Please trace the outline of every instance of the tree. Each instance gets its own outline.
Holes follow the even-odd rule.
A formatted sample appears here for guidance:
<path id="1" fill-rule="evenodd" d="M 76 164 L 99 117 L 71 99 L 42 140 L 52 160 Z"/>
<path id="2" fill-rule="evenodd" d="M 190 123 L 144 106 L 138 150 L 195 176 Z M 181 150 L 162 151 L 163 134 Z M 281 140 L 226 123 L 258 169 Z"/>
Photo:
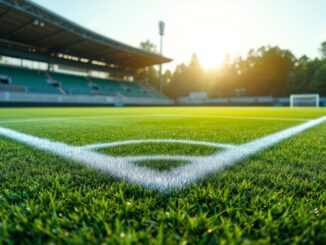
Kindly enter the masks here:
<path id="1" fill-rule="evenodd" d="M 308 93 L 310 90 L 310 84 L 313 78 L 315 71 L 316 71 L 315 62 L 311 60 L 305 55 L 304 55 L 295 61 L 295 65 L 293 69 L 289 74 L 288 77 L 288 88 L 287 90 L 288 94 L 299 93 Z"/>
<path id="2" fill-rule="evenodd" d="M 291 52 L 287 50 L 283 50 L 278 47 L 262 47 L 258 49 L 250 51 L 245 59 L 239 58 L 235 61 L 234 65 L 237 70 L 236 87 L 239 88 L 244 88 L 247 96 L 260 96 L 264 95 L 277 96 L 282 96 L 286 94 L 288 77 L 294 66 L 295 58 Z"/>
<path id="3" fill-rule="evenodd" d="M 195 54 L 193 54 L 191 60 L 188 65 L 182 64 L 178 65 L 175 70 L 171 78 L 171 82 L 167 85 L 166 90 L 167 95 L 173 98 L 183 97 L 184 96 L 188 96 L 190 92 L 199 91 L 207 91 L 208 87 L 204 80 L 204 71 L 201 66 L 199 60 Z"/>
<path id="4" fill-rule="evenodd" d="M 184 78 L 187 82 L 189 88 L 189 92 L 196 91 L 205 91 L 206 89 L 206 87 L 204 81 L 204 71 L 196 54 L 193 54 L 190 62 L 186 70 L 186 73 Z"/>
<path id="5" fill-rule="evenodd" d="M 204 91 L 208 93 L 210 97 L 234 97 L 236 89 L 244 89 L 245 93 L 244 96 L 287 96 L 293 93 L 305 93 L 314 92 L 326 95 L 325 83 L 326 79 L 325 71 L 326 61 L 326 41 L 321 44 L 320 51 L 322 55 L 323 59 L 317 59 L 312 60 L 304 55 L 297 60 L 289 50 L 282 49 L 276 46 L 264 46 L 257 49 L 250 49 L 245 57 L 236 57 L 232 61 L 229 54 L 226 56 L 224 65 L 221 68 L 204 71 L 195 53 L 188 64 L 180 64 L 175 68 L 174 72 L 166 71 L 163 76 L 165 87 L 164 92 L 172 98 L 188 96 L 190 92 L 197 91 Z M 146 81 L 158 89 L 159 87 L 159 75 L 157 70 L 153 66 L 138 70 L 137 79 L 140 81 Z M 141 47 L 145 50 L 151 52 L 156 52 L 156 47 L 148 40 L 141 43 Z"/>
<path id="6" fill-rule="evenodd" d="M 322 56 L 322 60 L 323 58 L 325 61 L 326 57 L 326 41 L 325 41 L 321 43 L 320 51 Z"/>
<path id="7" fill-rule="evenodd" d="M 155 45 L 149 40 L 147 40 L 140 43 L 140 48 L 144 50 L 145 51 L 155 53 L 157 52 L 157 48 L 156 45 Z"/>
<path id="8" fill-rule="evenodd" d="M 165 88 L 165 93 L 170 97 L 175 99 L 187 95 L 185 91 L 185 85 L 186 85 L 183 78 L 186 71 L 186 65 L 182 63 L 182 64 L 177 65 L 174 72 L 171 77 L 171 82 L 167 84 L 167 85 Z"/>
<path id="9" fill-rule="evenodd" d="M 238 81 L 237 67 L 237 62 L 231 62 L 230 54 L 226 54 L 225 60 L 223 66 L 215 72 L 215 75 L 212 70 L 211 72 L 210 70 L 210 81 L 207 82 L 210 84 L 210 88 L 209 95 L 212 97 L 233 97 L 234 95 L 234 91 L 237 85 L 236 86 L 236 81 Z M 239 57 L 235 59 L 236 61 Z"/>
<path id="10" fill-rule="evenodd" d="M 163 75 L 163 82 L 164 86 L 170 83 L 172 78 L 172 74 L 170 70 L 166 70 Z"/>
<path id="11" fill-rule="evenodd" d="M 159 73 L 157 69 L 153 66 L 149 66 L 151 67 L 146 67 L 138 70 L 136 75 L 135 78 L 138 82 L 142 82 L 147 83 L 157 89 L 159 89 L 160 85 L 159 77 Z M 156 46 L 149 40 L 145 41 L 140 43 L 140 48 L 148 52 L 156 52 Z"/>
<path id="12" fill-rule="evenodd" d="M 316 72 L 313 78 L 313 80 L 311 84 L 311 89 L 315 92 L 324 95 L 326 95 L 326 64 L 323 64 Z"/>

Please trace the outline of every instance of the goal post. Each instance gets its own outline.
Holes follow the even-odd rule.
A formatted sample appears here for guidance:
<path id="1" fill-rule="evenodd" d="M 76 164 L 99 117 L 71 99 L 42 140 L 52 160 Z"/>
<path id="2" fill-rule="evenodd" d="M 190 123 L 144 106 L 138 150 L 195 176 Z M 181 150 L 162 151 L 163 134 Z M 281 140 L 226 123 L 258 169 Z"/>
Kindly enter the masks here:
<path id="1" fill-rule="evenodd" d="M 320 98 L 319 94 L 294 94 L 290 95 L 290 107 L 297 107 L 301 106 L 306 107 L 319 107 L 320 99 Z"/>

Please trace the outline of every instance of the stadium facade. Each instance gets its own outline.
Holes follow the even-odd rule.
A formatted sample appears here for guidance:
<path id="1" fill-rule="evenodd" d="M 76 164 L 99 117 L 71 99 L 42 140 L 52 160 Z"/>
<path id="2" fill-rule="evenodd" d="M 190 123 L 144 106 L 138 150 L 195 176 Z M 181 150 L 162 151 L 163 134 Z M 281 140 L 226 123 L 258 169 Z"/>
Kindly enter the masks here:
<path id="1" fill-rule="evenodd" d="M 10 59 L 20 62 L 20 66 L 13 66 L 6 63 L 0 64 L 0 104 L 26 104 L 83 105 L 170 105 L 174 102 L 148 85 L 135 82 L 133 78 L 137 70 L 149 66 L 157 65 L 172 61 L 171 59 L 124 44 L 94 32 L 68 20 L 61 16 L 31 1 L 19 0 L 0 0 L 0 55 L 4 61 Z M 37 63 L 36 68 L 23 66 L 24 62 L 30 64 Z M 70 71 L 68 75 L 66 71 Z"/>

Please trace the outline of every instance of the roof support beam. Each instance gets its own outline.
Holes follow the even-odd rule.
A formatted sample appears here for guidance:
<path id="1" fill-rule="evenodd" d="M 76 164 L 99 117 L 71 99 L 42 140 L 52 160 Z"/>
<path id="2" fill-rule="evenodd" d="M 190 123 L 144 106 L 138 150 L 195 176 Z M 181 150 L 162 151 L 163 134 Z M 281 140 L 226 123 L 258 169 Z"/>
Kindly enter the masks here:
<path id="1" fill-rule="evenodd" d="M 3 39 L 0 38 L 0 46 L 11 47 L 9 48 L 16 49 L 24 50 L 29 49 L 36 49 L 36 47 L 29 45 L 21 43 L 16 42 Z"/>
<path id="2" fill-rule="evenodd" d="M 145 66 L 153 64 L 158 64 L 170 61 L 171 60 L 157 54 L 150 53 L 145 51 L 116 41 L 96 33 L 72 22 L 64 18 L 29 0 L 0 0 L 0 4 L 2 11 L 0 15 L 5 14 L 9 7 L 15 15 L 11 14 L 4 17 L 14 23 L 19 20 L 23 19 L 27 17 L 31 20 L 38 20 L 45 23 L 43 30 L 35 28 L 26 28 L 26 33 L 23 29 L 23 27 L 13 26 L 11 31 L 8 32 L 9 25 L 0 34 L 0 38 L 8 39 L 8 41 L 15 41 L 19 42 L 26 39 L 26 44 L 36 46 L 33 52 L 50 56 L 52 51 L 52 54 L 61 53 L 78 57 L 86 58 L 93 60 L 102 61 L 106 63 L 115 65 L 117 69 L 119 68 L 123 69 L 132 64 L 132 68 L 141 66 Z M 59 36 L 58 31 L 62 31 L 63 37 L 61 41 L 54 42 L 60 38 L 54 38 Z M 26 36 L 15 40 L 17 31 Z M 87 40 L 87 44 L 77 45 L 85 41 L 81 39 Z M 38 37 L 33 37 L 35 31 Z M 0 30 L 2 26 L 2 22 L 0 20 Z M 75 42 L 69 44 L 73 39 Z M 18 24 L 23 25 L 24 21 Z M 111 53 L 112 51 L 117 53 L 118 54 Z M 50 39 L 52 41 L 47 43 Z"/>
<path id="3" fill-rule="evenodd" d="M 77 25 L 69 21 L 54 13 L 49 11 L 41 6 L 31 1 L 13 0 L 0 0 L 0 2 L 9 7 L 9 6 L 20 12 L 24 13 L 44 21 L 57 27 L 65 30 L 69 33 L 87 39 L 92 42 L 106 46 L 108 48 L 125 51 L 134 55 L 139 56 L 139 58 L 148 58 L 152 60 L 157 64 L 171 61 L 171 59 L 152 53 L 136 48 L 130 46 L 119 42 L 96 33 L 85 28 Z"/>
<path id="4" fill-rule="evenodd" d="M 0 19 L 4 17 L 9 14 L 12 10 L 10 7 L 9 9 L 8 9 L 0 14 Z"/>
<path id="5" fill-rule="evenodd" d="M 61 52 L 66 52 L 66 49 L 75 45 L 83 43 L 88 41 L 89 40 L 83 38 L 78 40 L 68 43 L 61 45 L 63 46 L 58 46 L 53 48 L 49 51 L 50 53 L 54 52 L 58 52 L 63 51 Z"/>
<path id="6" fill-rule="evenodd" d="M 33 41 L 33 45 L 39 45 L 44 43 L 54 38 L 59 37 L 65 33 L 65 31 L 63 30 L 61 31 L 59 31 L 55 33 L 49 35 L 43 38 L 39 39 L 34 42 Z"/>
<path id="7" fill-rule="evenodd" d="M 76 67 L 93 70 L 96 71 L 108 72 L 113 74 L 128 75 L 133 75 L 135 71 L 128 71 L 116 69 L 106 66 L 101 66 L 95 65 L 91 63 L 84 63 L 61 58 L 53 56 L 49 56 L 35 53 L 21 50 L 14 49 L 6 47 L 1 47 L 0 45 L 0 55 L 4 56 L 20 58 L 42 62 L 44 62 L 54 64 L 59 64 L 63 65 Z"/>
<path id="8" fill-rule="evenodd" d="M 33 23 L 35 21 L 33 20 L 26 22 L 25 24 L 21 25 L 6 33 L 1 36 L 2 39 L 6 39 L 18 33 L 29 25 Z"/>

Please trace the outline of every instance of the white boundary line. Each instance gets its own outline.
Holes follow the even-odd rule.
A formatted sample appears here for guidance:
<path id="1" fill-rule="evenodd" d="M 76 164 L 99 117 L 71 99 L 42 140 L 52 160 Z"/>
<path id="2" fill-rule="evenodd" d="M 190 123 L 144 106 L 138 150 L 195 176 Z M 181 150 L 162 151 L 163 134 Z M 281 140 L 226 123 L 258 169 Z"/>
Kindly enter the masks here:
<path id="1" fill-rule="evenodd" d="M 83 149 L 82 147 L 71 146 L 60 142 L 55 142 L 15 131 L 10 129 L 0 127 L 0 135 L 34 147 L 38 149 L 47 151 L 65 158 L 79 162 L 84 165 L 88 166 L 118 178 L 143 185 L 145 187 L 154 188 L 160 190 L 165 190 L 169 188 L 181 188 L 191 183 L 212 173 L 216 173 L 225 167 L 232 165 L 242 160 L 247 157 L 274 145 L 297 134 L 322 123 L 326 121 L 326 115 L 317 119 L 311 120 L 302 124 L 266 136 L 224 151 L 205 157 L 195 158 L 189 159 L 192 163 L 167 171 L 160 171 L 138 166 L 129 161 L 127 157 L 114 157 Z"/>
<path id="2" fill-rule="evenodd" d="M 126 161 L 131 162 L 149 161 L 151 160 L 154 161 L 166 160 L 169 161 L 184 161 L 189 163 L 194 161 L 195 160 L 199 160 L 203 158 L 203 157 L 190 156 L 174 155 L 144 155 L 142 156 L 127 156 L 122 158 L 126 160 Z"/>
<path id="3" fill-rule="evenodd" d="M 137 140 L 119 141 L 117 142 L 103 143 L 86 145 L 81 147 L 82 148 L 86 150 L 91 150 L 103 148 L 110 148 L 118 146 L 134 144 L 155 143 L 171 143 L 180 144 L 197 145 L 201 145 L 210 147 L 228 149 L 233 148 L 238 146 L 235 145 L 209 142 L 201 141 L 188 140 L 168 139 L 149 139 L 145 140 Z"/>

